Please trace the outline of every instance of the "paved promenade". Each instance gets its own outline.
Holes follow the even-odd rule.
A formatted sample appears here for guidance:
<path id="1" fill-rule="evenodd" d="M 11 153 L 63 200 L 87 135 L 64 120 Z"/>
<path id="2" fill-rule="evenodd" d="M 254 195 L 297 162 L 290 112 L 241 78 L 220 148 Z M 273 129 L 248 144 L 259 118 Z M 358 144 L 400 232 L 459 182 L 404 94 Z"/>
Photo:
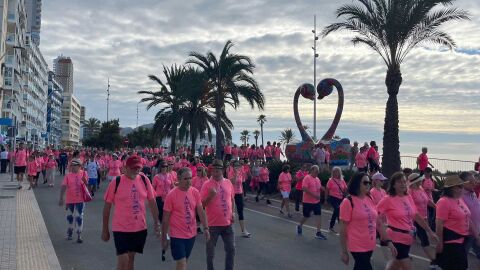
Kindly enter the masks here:
<path id="1" fill-rule="evenodd" d="M 27 190 L 28 186 L 25 181 L 21 190 L 18 190 L 16 182 L 10 182 L 10 174 L 0 174 L 0 270 L 57 270 L 61 269 L 60 265 L 51 241 L 36 199 L 32 191 Z"/>

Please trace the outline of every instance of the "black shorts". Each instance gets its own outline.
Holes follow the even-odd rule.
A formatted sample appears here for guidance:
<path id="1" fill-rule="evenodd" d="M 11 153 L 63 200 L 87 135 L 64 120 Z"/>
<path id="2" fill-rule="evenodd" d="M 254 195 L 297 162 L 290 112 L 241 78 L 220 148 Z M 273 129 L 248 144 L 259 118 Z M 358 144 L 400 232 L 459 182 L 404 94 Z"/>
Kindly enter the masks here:
<path id="1" fill-rule="evenodd" d="M 180 260 L 184 258 L 188 259 L 189 258 L 195 242 L 195 237 L 189 239 L 173 238 L 170 239 L 171 254 L 175 261 L 176 261 Z"/>
<path id="2" fill-rule="evenodd" d="M 410 247 L 412 246 L 408 245 L 407 245 L 399 243 L 393 242 L 393 244 L 397 251 L 397 254 L 396 259 L 399 260 L 405 259 L 409 258 Z"/>
<path id="3" fill-rule="evenodd" d="M 14 173 L 17 174 L 25 174 L 26 168 L 26 166 L 14 166 Z"/>
<path id="4" fill-rule="evenodd" d="M 312 211 L 313 211 L 314 215 L 318 216 L 321 215 L 321 207 L 320 203 L 303 203 L 303 216 L 307 218 L 309 218 Z"/>
<path id="5" fill-rule="evenodd" d="M 113 232 L 114 241 L 116 249 L 117 256 L 130 252 L 133 252 L 142 254 L 146 240 L 147 234 L 147 229 L 142 231 L 134 232 Z"/>
<path id="6" fill-rule="evenodd" d="M 414 225 L 416 228 L 416 236 L 420 239 L 422 248 L 423 247 L 427 247 L 431 245 L 430 244 L 427 233 L 426 232 L 420 225 L 415 222 L 414 221 Z"/>
<path id="7" fill-rule="evenodd" d="M 456 243 L 444 243 L 443 253 L 436 253 L 436 262 L 442 269 L 447 270 L 464 270 L 468 269 L 468 259 L 466 250 L 464 244 Z"/>

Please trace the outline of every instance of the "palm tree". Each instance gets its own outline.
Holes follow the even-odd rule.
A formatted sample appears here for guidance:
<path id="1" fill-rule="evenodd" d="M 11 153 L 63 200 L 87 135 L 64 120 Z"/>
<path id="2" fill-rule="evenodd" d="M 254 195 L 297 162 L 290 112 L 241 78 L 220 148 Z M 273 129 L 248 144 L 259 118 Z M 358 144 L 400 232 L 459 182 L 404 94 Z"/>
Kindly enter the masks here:
<path id="1" fill-rule="evenodd" d="M 244 130 L 240 133 L 241 137 L 240 135 L 240 140 L 245 144 L 243 145 L 247 145 L 248 141 L 250 134 L 249 136 L 249 132 L 248 130 Z"/>
<path id="2" fill-rule="evenodd" d="M 89 138 L 94 136 L 98 134 L 100 132 L 101 124 L 100 120 L 96 119 L 98 118 L 90 118 L 85 122 L 83 126 L 86 131 L 88 131 L 84 133 L 86 133 L 85 138 Z"/>
<path id="3" fill-rule="evenodd" d="M 263 146 L 264 144 L 263 127 L 264 124 L 267 120 L 265 115 L 262 114 L 258 116 L 257 121 L 260 125 L 261 129 L 261 140 Z"/>
<path id="4" fill-rule="evenodd" d="M 215 103 L 215 97 L 212 93 L 205 74 L 197 69 L 190 67 L 186 69 L 186 75 L 179 86 L 185 98 L 185 105 L 179 109 L 178 113 L 180 120 L 179 128 L 178 131 L 180 140 L 191 138 L 191 154 L 194 155 L 196 147 L 195 147 L 197 138 L 212 140 L 212 135 L 211 126 L 214 126 L 216 120 L 213 108 Z M 221 119 L 221 128 L 227 139 L 231 139 L 231 130 L 233 126 L 232 122 L 224 114 Z"/>
<path id="5" fill-rule="evenodd" d="M 387 88 L 388 98 L 385 117 L 383 141 L 383 172 L 387 177 L 400 169 L 401 165 L 399 147 L 399 118 L 397 97 L 402 80 L 401 65 L 407 55 L 415 48 L 424 44 L 430 43 L 447 47 L 451 49 L 455 47 L 455 43 L 451 36 L 439 28 L 444 24 L 452 21 L 470 19 L 467 12 L 453 7 L 443 8 L 438 7 L 452 4 L 455 0 L 358 0 L 359 4 L 347 4 L 339 8 L 336 12 L 337 17 L 342 17 L 343 21 L 329 25 L 322 32 L 323 37 L 338 30 L 347 30 L 356 34 L 351 41 L 354 45 L 364 44 L 379 54 L 387 67 L 387 72 L 385 82 Z"/>
<path id="6" fill-rule="evenodd" d="M 292 129 L 288 128 L 281 132 L 281 136 L 280 136 L 279 140 L 282 144 L 286 145 L 290 143 L 295 139 L 295 135 Z"/>
<path id="7" fill-rule="evenodd" d="M 169 68 L 163 66 L 163 73 L 166 79 L 166 84 L 161 79 L 154 75 L 149 75 L 148 78 L 160 85 L 160 90 L 156 91 L 138 91 L 138 94 L 150 95 L 148 97 L 142 98 L 140 102 L 149 102 L 147 106 L 147 110 L 158 105 L 164 105 L 164 107 L 158 111 L 154 118 L 155 122 L 153 128 L 155 135 L 159 136 L 160 141 L 164 138 L 171 138 L 170 151 L 175 152 L 176 148 L 177 128 L 180 122 L 180 118 L 178 113 L 185 101 L 185 98 L 182 94 L 182 90 L 180 86 L 186 75 L 186 69 L 182 66 L 173 65 Z"/>
<path id="8" fill-rule="evenodd" d="M 259 132 L 261 131 L 255 130 L 253 132 L 255 140 L 255 145 L 258 146 L 258 139 L 261 133 Z"/>
<path id="9" fill-rule="evenodd" d="M 221 120 L 223 115 L 226 115 L 225 110 L 225 103 L 237 109 L 240 104 L 240 97 L 242 97 L 248 102 L 252 109 L 256 106 L 260 109 L 264 108 L 265 99 L 256 81 L 252 76 L 255 67 L 251 59 L 247 56 L 229 52 L 233 46 L 232 41 L 227 41 L 218 59 L 211 51 L 204 55 L 197 52 L 192 52 L 188 55 L 191 57 L 186 63 L 197 65 L 206 75 L 212 87 L 212 91 L 215 96 L 215 114 L 216 120 L 215 124 L 216 136 L 216 156 L 220 156 L 223 151 L 224 141 L 224 135 L 221 128 Z"/>

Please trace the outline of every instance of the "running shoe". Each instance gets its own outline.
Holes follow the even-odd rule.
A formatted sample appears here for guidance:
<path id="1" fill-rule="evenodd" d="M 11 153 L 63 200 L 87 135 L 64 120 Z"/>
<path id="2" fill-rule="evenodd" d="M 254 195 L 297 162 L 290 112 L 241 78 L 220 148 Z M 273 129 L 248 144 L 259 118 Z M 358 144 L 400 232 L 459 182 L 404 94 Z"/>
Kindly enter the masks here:
<path id="1" fill-rule="evenodd" d="M 242 232 L 242 237 L 246 238 L 250 238 L 251 235 L 252 234 L 247 231 L 243 231 L 245 232 Z"/>
<path id="2" fill-rule="evenodd" d="M 281 210 L 279 210 L 280 215 L 284 215 L 284 212 Z"/>
<path id="3" fill-rule="evenodd" d="M 315 236 L 316 239 L 325 240 L 327 240 L 327 237 L 320 232 L 317 232 Z"/>
<path id="4" fill-rule="evenodd" d="M 297 233 L 297 235 L 302 235 L 303 230 L 302 227 L 303 226 L 297 225 L 296 229 Z"/>
<path id="5" fill-rule="evenodd" d="M 79 236 L 76 242 L 80 244 L 83 243 L 83 239 L 80 237 Z"/>

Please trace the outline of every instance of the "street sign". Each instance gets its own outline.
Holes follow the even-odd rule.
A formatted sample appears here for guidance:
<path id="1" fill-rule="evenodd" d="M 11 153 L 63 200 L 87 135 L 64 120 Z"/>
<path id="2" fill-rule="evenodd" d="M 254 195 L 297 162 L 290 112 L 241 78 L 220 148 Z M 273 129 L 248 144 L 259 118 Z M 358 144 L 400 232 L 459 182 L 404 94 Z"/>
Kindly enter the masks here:
<path id="1" fill-rule="evenodd" d="M 12 124 L 13 122 L 11 118 L 0 118 L 0 125 L 7 126 L 11 126 L 14 124 Z"/>

